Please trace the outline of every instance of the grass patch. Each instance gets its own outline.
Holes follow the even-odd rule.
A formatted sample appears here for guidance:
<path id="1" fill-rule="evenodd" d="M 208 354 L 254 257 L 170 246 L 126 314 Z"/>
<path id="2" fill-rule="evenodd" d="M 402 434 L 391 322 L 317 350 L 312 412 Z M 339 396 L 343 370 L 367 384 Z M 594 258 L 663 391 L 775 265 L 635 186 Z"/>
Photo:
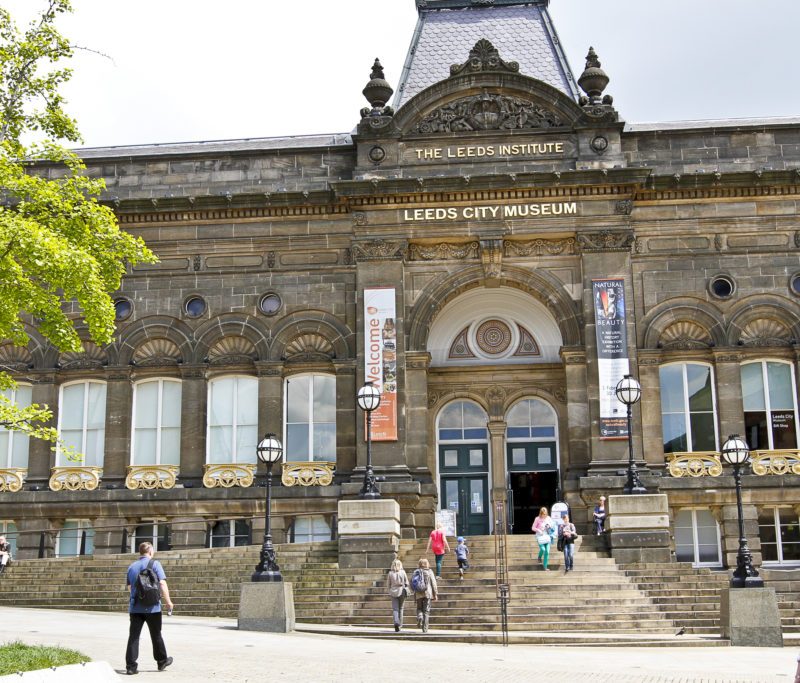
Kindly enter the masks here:
<path id="1" fill-rule="evenodd" d="M 0 645 L 0 676 L 13 674 L 19 671 L 29 671 L 90 661 L 90 658 L 77 651 L 51 646 L 29 646 L 19 641 Z"/>

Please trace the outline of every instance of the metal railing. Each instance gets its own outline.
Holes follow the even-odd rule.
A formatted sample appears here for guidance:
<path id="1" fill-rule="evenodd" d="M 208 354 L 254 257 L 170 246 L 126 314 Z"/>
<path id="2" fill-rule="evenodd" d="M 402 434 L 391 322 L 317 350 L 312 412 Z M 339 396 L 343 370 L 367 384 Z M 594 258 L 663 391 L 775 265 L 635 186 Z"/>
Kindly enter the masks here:
<path id="1" fill-rule="evenodd" d="M 508 646 L 509 642 L 508 621 L 508 605 L 510 601 L 510 584 L 508 568 L 508 529 L 506 517 L 506 502 L 502 500 L 496 500 L 494 513 L 495 563 L 496 594 L 500 606 L 501 628 L 503 646 Z"/>

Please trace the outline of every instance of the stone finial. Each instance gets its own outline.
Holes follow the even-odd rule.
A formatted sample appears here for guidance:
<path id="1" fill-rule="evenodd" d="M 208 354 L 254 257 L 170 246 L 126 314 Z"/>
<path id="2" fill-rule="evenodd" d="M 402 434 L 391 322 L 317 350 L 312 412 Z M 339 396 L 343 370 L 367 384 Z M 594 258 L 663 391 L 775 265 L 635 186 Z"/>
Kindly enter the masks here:
<path id="1" fill-rule="evenodd" d="M 609 77 L 601 67 L 601 63 L 593 47 L 590 47 L 586 59 L 586 68 L 578 79 L 578 85 L 585 91 L 589 98 L 589 103 L 595 104 L 601 101 L 602 94 L 609 82 Z"/>
<path id="2" fill-rule="evenodd" d="M 376 58 L 371 71 L 370 80 L 362 92 L 365 97 L 373 108 L 373 112 L 382 110 L 393 94 L 393 90 L 390 85 L 385 79 L 383 68 L 378 58 Z"/>

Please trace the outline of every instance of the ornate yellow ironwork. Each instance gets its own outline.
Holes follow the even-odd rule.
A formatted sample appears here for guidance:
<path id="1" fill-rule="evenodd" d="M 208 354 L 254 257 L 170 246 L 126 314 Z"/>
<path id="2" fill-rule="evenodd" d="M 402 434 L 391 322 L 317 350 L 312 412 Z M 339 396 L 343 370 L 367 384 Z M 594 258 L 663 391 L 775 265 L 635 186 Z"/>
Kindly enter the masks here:
<path id="1" fill-rule="evenodd" d="M 7 468 L 3 469 L 0 469 L 0 492 L 17 492 L 21 490 L 27 475 L 27 469 L 23 468 Z"/>
<path id="2" fill-rule="evenodd" d="M 98 488 L 103 471 L 101 467 L 87 466 L 65 466 L 51 468 L 51 477 L 49 481 L 49 486 L 51 490 L 56 491 L 67 490 L 72 491 L 85 490 L 92 491 Z"/>
<path id="3" fill-rule="evenodd" d="M 751 464 L 753 473 L 760 476 L 769 475 L 800 474 L 800 451 L 796 450 L 760 450 L 751 452 L 752 462 Z"/>
<path id="4" fill-rule="evenodd" d="M 705 451 L 703 452 L 683 452 L 673 453 L 668 455 L 668 469 L 671 476 L 676 477 L 694 477 L 711 476 L 716 477 L 721 475 L 723 470 L 719 452 Z"/>
<path id="5" fill-rule="evenodd" d="M 220 487 L 225 488 L 231 488 L 236 486 L 243 487 L 248 487 L 252 486 L 256 469 L 256 464 L 206 464 L 204 468 L 203 485 L 208 488 Z"/>
<path id="6" fill-rule="evenodd" d="M 288 462 L 282 464 L 282 482 L 284 486 L 293 486 L 297 485 L 306 487 L 315 486 L 328 486 L 332 484 L 335 467 L 335 462 Z"/>
<path id="7" fill-rule="evenodd" d="M 178 465 L 134 465 L 127 468 L 128 473 L 126 479 L 125 484 L 128 489 L 172 489 L 176 484 L 176 479 L 179 469 Z"/>

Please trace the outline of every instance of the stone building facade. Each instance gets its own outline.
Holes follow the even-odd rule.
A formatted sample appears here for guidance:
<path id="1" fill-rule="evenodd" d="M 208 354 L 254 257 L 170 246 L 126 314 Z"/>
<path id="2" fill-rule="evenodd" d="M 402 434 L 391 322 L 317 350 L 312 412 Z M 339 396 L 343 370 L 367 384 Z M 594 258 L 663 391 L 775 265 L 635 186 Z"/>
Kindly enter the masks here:
<path id="1" fill-rule="evenodd" d="M 107 349 L 86 342 L 83 354 L 57 353 L 32 330 L 29 349 L 0 346 L 1 363 L 19 379 L 18 400 L 50 404 L 63 435 L 87 456 L 82 463 L 65 461 L 46 444 L 3 435 L 0 444 L 0 531 L 13 532 L 19 557 L 73 554 L 82 528 L 95 552 L 113 552 L 148 537 L 175 548 L 246 543 L 263 528 L 264 493 L 254 447 L 262 434 L 276 432 L 287 451 L 273 499 L 275 540 L 323 540 L 335 534 L 337 501 L 358 496 L 366 464 L 365 423 L 355 396 L 366 377 L 376 379 L 386 399 L 376 418 L 372 457 L 382 495 L 399 501 L 403 536 L 427 534 L 439 509 L 453 510 L 461 533 L 489 533 L 497 501 L 513 512 L 515 533 L 527 532 L 534 511 L 563 497 L 580 523 L 589 520 L 596 497 L 622 491 L 628 455 L 624 408 L 609 398 L 609 382 L 628 369 L 642 384 L 642 399 L 633 412 L 632 445 L 646 488 L 669 495 L 671 548 L 678 559 L 714 566 L 732 565 L 738 539 L 733 478 L 720 465 L 719 449 L 728 434 L 744 434 L 755 454 L 753 473 L 744 477 L 747 530 L 757 564 L 800 561 L 797 375 L 800 358 L 800 118 L 627 125 L 605 91 L 608 80 L 592 50 L 580 78 L 574 79 L 548 15 L 546 1 L 417 0 L 420 18 L 391 108 L 391 88 L 377 62 L 364 93 L 369 101 L 353 134 L 81 150 L 91 173 L 104 177 L 123 228 L 143 237 L 162 260 L 130 270 L 117 297 L 118 337 Z M 616 361 L 606 364 L 602 329 L 614 324 Z"/>

